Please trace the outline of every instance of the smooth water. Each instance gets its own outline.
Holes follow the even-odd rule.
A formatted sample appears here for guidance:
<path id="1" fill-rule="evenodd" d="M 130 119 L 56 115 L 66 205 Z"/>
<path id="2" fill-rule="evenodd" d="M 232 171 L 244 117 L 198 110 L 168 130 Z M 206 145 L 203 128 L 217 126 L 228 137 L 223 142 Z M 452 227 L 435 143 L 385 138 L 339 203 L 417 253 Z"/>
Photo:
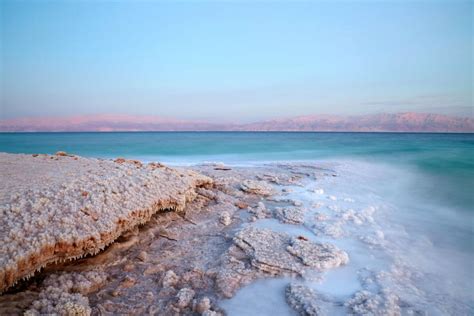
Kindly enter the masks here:
<path id="1" fill-rule="evenodd" d="M 324 205 L 318 212 L 324 212 L 335 221 L 340 220 L 343 213 L 349 210 L 362 215 L 373 209 L 373 221 L 359 225 L 344 221 L 345 237 L 311 236 L 315 240 L 332 242 L 349 253 L 350 262 L 347 267 L 326 273 L 322 282 L 309 282 L 310 287 L 344 301 L 357 291 L 363 289 L 367 275 L 377 275 L 379 291 L 393 292 L 407 304 L 430 315 L 459 314 L 474 314 L 474 216 L 474 134 L 408 134 L 386 133 L 334 133 L 166 132 L 159 133 L 0 133 L 0 151 L 16 153 L 54 153 L 61 150 L 84 156 L 108 158 L 123 157 L 181 165 L 189 165 L 212 161 L 235 165 L 250 165 L 286 161 L 309 161 L 331 164 L 337 172 L 338 176 L 294 188 L 294 197 L 309 205 L 317 201 Z M 288 279 L 263 281 L 242 289 L 233 300 L 221 302 L 230 315 L 257 315 L 270 313 L 274 316 L 294 314 L 282 304 L 284 287 Z M 280 224 L 274 220 L 261 220 L 254 225 L 300 235 L 305 228 Z M 316 188 L 324 188 L 325 194 L 318 197 L 307 193 Z M 328 194 L 337 196 L 337 200 L 328 199 Z"/>

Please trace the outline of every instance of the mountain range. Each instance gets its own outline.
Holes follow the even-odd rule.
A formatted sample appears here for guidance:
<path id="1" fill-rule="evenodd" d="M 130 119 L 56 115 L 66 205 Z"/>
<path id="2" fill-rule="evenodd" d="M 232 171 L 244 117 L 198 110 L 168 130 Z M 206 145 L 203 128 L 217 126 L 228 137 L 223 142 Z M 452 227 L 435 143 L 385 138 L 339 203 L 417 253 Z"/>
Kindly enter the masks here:
<path id="1" fill-rule="evenodd" d="M 244 124 L 232 123 L 214 123 L 202 121 L 171 119 L 153 116 L 109 115 L 111 114 L 63 117 L 33 118 L 20 118 L 0 120 L 0 132 L 58 132 L 91 131 L 109 132 L 114 131 L 296 131 L 331 131 L 342 132 L 346 131 L 357 132 L 474 132 L 474 119 L 470 117 L 456 117 L 439 114 L 427 113 L 403 112 L 405 113 L 382 113 L 378 114 L 346 116 L 340 115 L 314 115 L 277 119 Z"/>

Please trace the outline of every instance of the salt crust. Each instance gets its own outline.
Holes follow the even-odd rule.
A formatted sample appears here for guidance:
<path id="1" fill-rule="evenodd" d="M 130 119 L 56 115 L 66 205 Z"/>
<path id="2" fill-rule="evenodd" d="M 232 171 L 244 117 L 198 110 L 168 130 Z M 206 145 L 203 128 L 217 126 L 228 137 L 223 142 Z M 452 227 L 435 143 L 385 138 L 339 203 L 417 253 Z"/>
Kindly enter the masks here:
<path id="1" fill-rule="evenodd" d="M 332 245 L 316 243 L 303 238 L 295 238 L 283 233 L 275 232 L 268 229 L 260 229 L 252 227 L 248 227 L 237 234 L 234 238 L 234 243 L 243 250 L 250 259 L 253 266 L 258 269 L 273 274 L 280 274 L 283 272 L 290 272 L 302 274 L 305 267 L 309 267 L 324 270 L 346 264 L 348 261 L 348 254 Z"/>
<path id="2" fill-rule="evenodd" d="M 86 255 L 98 253 L 126 231 L 149 220 L 156 212 L 164 210 L 182 211 L 187 203 L 196 197 L 196 188 L 211 185 L 212 179 L 190 170 L 180 170 L 168 168 L 158 164 L 143 165 L 139 162 L 122 159 L 114 161 L 84 158 L 65 154 L 51 155 L 21 155 L 0 153 L 0 172 L 2 179 L 0 186 L 0 292 L 15 284 L 19 279 L 26 278 L 50 263 L 80 258 Z"/>

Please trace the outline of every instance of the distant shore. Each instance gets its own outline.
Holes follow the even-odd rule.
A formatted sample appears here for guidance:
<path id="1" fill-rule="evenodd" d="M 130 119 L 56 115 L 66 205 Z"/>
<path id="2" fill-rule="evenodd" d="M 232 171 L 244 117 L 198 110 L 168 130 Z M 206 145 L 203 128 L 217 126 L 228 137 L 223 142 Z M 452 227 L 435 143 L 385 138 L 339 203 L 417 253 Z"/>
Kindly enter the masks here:
<path id="1" fill-rule="evenodd" d="M 151 132 L 155 131 L 172 132 L 186 131 L 191 132 L 203 131 L 226 132 L 343 132 L 426 132 L 439 133 L 455 132 L 462 133 L 474 133 L 474 119 L 472 115 L 460 117 L 429 113 L 402 112 L 404 113 L 380 113 L 376 114 L 347 116 L 337 115 L 309 115 L 296 117 L 257 121 L 252 123 L 216 123 L 203 121 L 183 120 L 153 116 L 109 115 L 97 115 L 66 117 L 37 117 L 0 120 L 0 131 L 7 132 L 28 132 L 119 132 L 123 131 L 134 132 Z"/>

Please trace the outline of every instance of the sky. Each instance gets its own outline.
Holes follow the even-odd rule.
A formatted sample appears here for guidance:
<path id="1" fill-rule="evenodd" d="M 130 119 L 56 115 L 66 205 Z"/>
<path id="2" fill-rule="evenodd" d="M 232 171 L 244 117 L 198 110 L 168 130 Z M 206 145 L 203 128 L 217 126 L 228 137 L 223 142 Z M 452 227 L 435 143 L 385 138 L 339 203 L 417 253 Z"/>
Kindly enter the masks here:
<path id="1" fill-rule="evenodd" d="M 253 1 L 71 1 L 17 1 L 1 0 L 0 5 L 0 94 L 0 119 L 43 116 L 62 116 L 106 113 L 140 115 L 154 115 L 184 119 L 246 122 L 263 119 L 315 114 L 361 114 L 408 111 L 431 112 L 454 115 L 473 115 L 473 2 L 469 1 Z"/>

